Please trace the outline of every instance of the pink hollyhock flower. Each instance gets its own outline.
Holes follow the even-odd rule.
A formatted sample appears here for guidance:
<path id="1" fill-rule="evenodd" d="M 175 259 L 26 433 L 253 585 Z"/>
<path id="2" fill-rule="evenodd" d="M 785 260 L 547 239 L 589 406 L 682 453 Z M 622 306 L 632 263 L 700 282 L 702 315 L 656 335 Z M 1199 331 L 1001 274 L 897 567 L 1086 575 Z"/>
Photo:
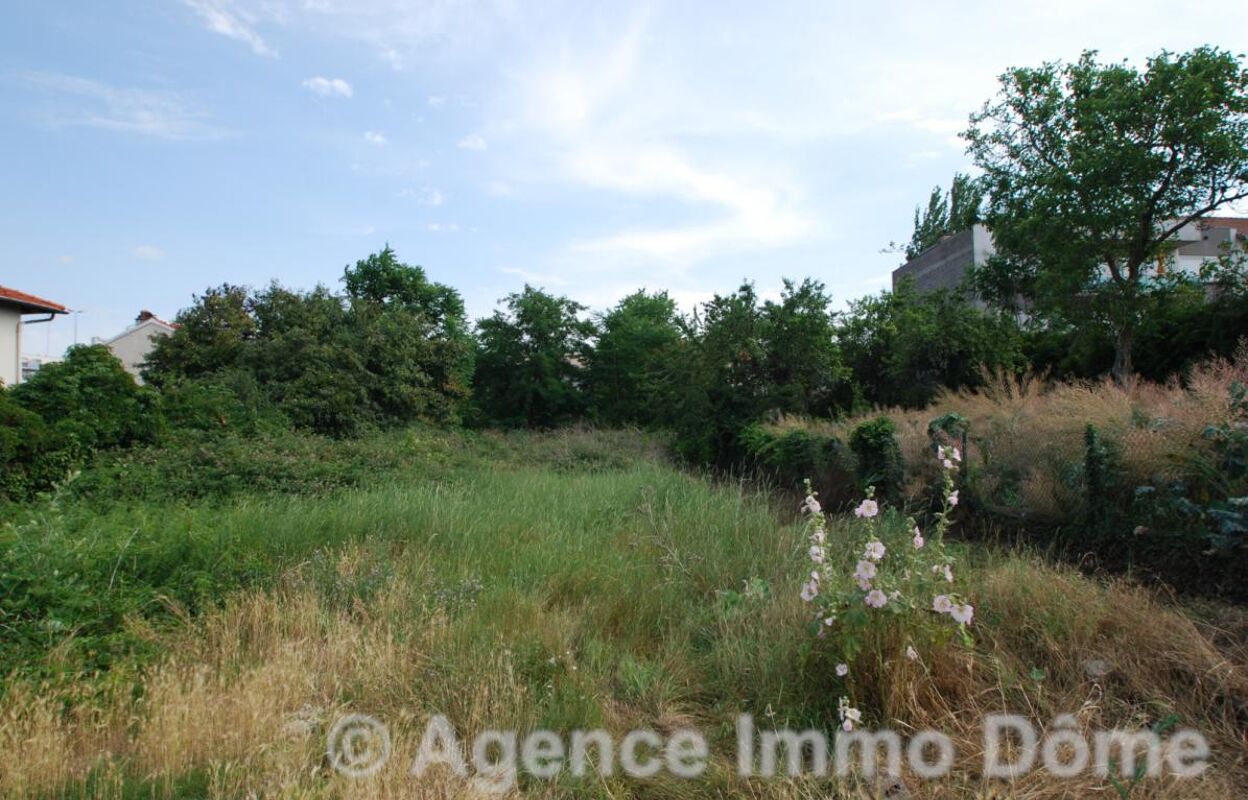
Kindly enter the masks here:
<path id="1" fill-rule="evenodd" d="M 812 581 L 803 584 L 800 594 L 801 599 L 806 602 L 811 602 L 818 594 L 818 586 L 816 582 Z"/>
<path id="2" fill-rule="evenodd" d="M 921 534 L 920 529 L 916 526 L 914 529 L 913 546 L 916 550 L 924 548 L 925 540 Z"/>
<path id="3" fill-rule="evenodd" d="M 865 558 L 875 561 L 881 560 L 885 555 L 886 549 L 883 543 L 877 540 L 874 540 L 867 543 L 864 553 Z"/>
<path id="4" fill-rule="evenodd" d="M 941 594 L 935 597 L 933 601 L 933 610 L 938 613 L 945 614 L 950 613 L 953 609 L 953 604 L 950 598 L 946 595 Z"/>
<path id="5" fill-rule="evenodd" d="M 849 668 L 847 664 L 843 663 L 838 663 L 835 668 L 836 675 L 840 677 L 844 677 L 849 673 Z"/>
<path id="6" fill-rule="evenodd" d="M 866 605 L 873 608 L 882 608 L 887 604 L 888 598 L 883 592 L 878 589 L 872 589 L 867 595 L 864 600 Z"/>
<path id="7" fill-rule="evenodd" d="M 959 491 L 955 489 L 949 496 L 948 500 L 950 507 L 956 507 L 958 503 L 959 497 Z"/>
<path id="8" fill-rule="evenodd" d="M 802 510 L 804 513 L 813 514 L 821 512 L 821 504 L 816 500 L 814 496 L 807 496 L 802 506 Z"/>
<path id="9" fill-rule="evenodd" d="M 951 610 L 950 614 L 954 620 L 961 624 L 967 625 L 972 622 L 974 614 L 974 607 L 968 604 L 964 604 L 955 607 Z"/>
<path id="10" fill-rule="evenodd" d="M 917 651 L 913 647 L 908 645 L 906 649 L 906 658 L 911 661 L 915 661 L 919 658 Z"/>
<path id="11" fill-rule="evenodd" d="M 864 499 L 854 512 L 856 517 L 863 518 L 871 518 L 877 516 L 879 509 L 878 503 L 872 499 Z"/>

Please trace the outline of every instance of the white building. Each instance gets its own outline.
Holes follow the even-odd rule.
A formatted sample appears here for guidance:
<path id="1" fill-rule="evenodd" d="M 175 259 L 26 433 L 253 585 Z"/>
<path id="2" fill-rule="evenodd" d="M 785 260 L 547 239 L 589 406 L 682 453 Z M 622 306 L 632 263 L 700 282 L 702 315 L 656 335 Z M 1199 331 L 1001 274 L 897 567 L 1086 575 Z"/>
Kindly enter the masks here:
<path id="1" fill-rule="evenodd" d="M 155 338 L 168 335 L 177 329 L 178 325 L 163 320 L 147 310 L 142 310 L 137 317 L 134 324 L 118 335 L 102 342 L 122 363 L 125 369 L 141 383 L 140 371 L 150 352 Z"/>
<path id="2" fill-rule="evenodd" d="M 7 386 L 17 385 L 22 379 L 22 358 L 21 354 L 23 325 L 49 322 L 58 314 L 68 314 L 68 309 L 63 305 L 7 287 L 0 286 L 0 382 Z M 38 317 L 24 320 L 23 316 L 38 315 Z"/>

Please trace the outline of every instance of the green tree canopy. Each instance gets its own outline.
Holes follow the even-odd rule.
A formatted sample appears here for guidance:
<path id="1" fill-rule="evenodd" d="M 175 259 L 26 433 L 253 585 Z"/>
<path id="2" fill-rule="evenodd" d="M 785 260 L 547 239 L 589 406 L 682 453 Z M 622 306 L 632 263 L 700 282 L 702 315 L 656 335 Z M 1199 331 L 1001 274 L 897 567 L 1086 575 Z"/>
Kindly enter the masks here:
<path id="1" fill-rule="evenodd" d="M 478 341 L 474 386 L 477 405 L 486 419 L 507 426 L 547 427 L 570 421 L 585 412 L 584 373 L 588 359 L 589 341 L 594 333 L 593 323 L 580 317 L 585 307 L 564 297 L 557 297 L 527 285 L 522 292 L 509 295 L 504 300 L 504 308 L 477 323 Z"/>
<path id="2" fill-rule="evenodd" d="M 597 418 L 612 424 L 629 423 L 648 425 L 657 424 L 667 414 L 670 369 L 683 335 L 675 302 L 664 292 L 650 294 L 642 290 L 629 295 L 600 317 L 598 338 L 589 356 L 588 379 L 591 406 Z"/>
<path id="3" fill-rule="evenodd" d="M 422 269 L 401 263 L 389 247 L 344 269 L 345 297 L 321 285 L 310 291 L 293 290 L 275 283 L 258 292 L 228 285 L 206 291 L 175 318 L 180 326 L 172 335 L 157 340 L 145 373 L 154 384 L 172 390 L 185 380 L 214 382 L 214 395 L 258 385 L 269 403 L 296 426 L 334 435 L 349 435 L 364 426 L 415 421 L 452 422 L 460 420 L 469 392 L 473 353 L 462 302 L 456 290 L 428 281 Z M 247 396 L 243 405 L 254 408 L 256 399 Z"/>
<path id="4" fill-rule="evenodd" d="M 1022 366 L 1020 333 L 1011 318 L 980 312 L 958 293 L 943 291 L 919 294 L 908 280 L 892 291 L 854 301 L 848 314 L 844 316 L 838 332 L 845 363 L 851 369 L 862 400 L 876 406 L 897 405 L 920 408 L 931 402 L 940 389 L 973 388 L 982 384 L 984 367 L 1014 369 Z"/>
<path id="5" fill-rule="evenodd" d="M 831 310 L 832 299 L 822 283 L 808 278 L 799 283 L 785 278 L 779 302 L 766 301 L 762 309 L 762 333 L 767 379 L 770 386 L 768 409 L 788 413 L 829 417 L 840 403 L 847 404 L 853 400 L 848 385 L 849 375 L 843 364 L 836 338 L 835 315 Z"/>
<path id="6" fill-rule="evenodd" d="M 1075 319 L 1091 316 L 1110 328 L 1115 344 L 1114 376 L 1124 382 L 1133 374 L 1132 350 L 1158 264 L 1174 245 L 1173 235 L 1185 225 L 1248 195 L 1248 74 L 1237 56 L 1209 46 L 1183 54 L 1159 53 L 1141 71 L 1125 63 L 1100 63 L 1091 51 L 1072 64 L 1048 63 L 1036 68 L 1013 68 L 1000 77 L 1000 94 L 972 116 L 966 136 L 975 162 L 982 170 L 990 197 L 986 217 L 1001 256 L 1013 263 L 1007 274 L 1013 285 L 1028 286 L 1040 308 Z"/>

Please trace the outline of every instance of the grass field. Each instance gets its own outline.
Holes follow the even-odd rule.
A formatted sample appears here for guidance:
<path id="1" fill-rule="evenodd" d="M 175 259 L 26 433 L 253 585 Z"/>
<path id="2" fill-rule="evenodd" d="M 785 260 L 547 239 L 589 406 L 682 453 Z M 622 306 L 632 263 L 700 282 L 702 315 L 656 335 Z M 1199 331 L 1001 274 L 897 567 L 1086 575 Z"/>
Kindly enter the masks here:
<path id="1" fill-rule="evenodd" d="M 0 793 L 15 797 L 445 797 L 469 793 L 468 784 L 442 769 L 417 778 L 407 774 L 428 716 L 445 713 L 465 741 L 482 729 L 700 729 L 711 742 L 710 768 L 702 778 L 522 778 L 513 795 L 536 797 L 883 797 L 883 787 L 865 778 L 742 779 L 735 774 L 733 721 L 739 713 L 754 713 L 760 727 L 832 729 L 838 724 L 834 663 L 805 630 L 808 614 L 796 591 L 804 575 L 806 531 L 789 501 L 676 470 L 636 434 L 575 431 L 519 438 L 412 433 L 375 442 L 412 452 L 348 486 L 309 493 L 244 492 L 228 498 L 94 503 L 70 496 L 17 516 L 4 535 L 6 592 L 25 598 L 4 622 L 6 679 L 0 703 Z M 959 744 L 954 773 L 936 782 L 916 781 L 888 797 L 1128 797 L 1094 775 L 1061 780 L 1038 772 L 1010 783 L 982 779 L 979 720 L 986 713 L 1012 711 L 1044 724 L 1070 712 L 1083 732 L 1100 727 L 1145 728 L 1171 715 L 1209 737 L 1213 766 L 1197 779 L 1149 778 L 1126 790 L 1132 798 L 1233 798 L 1248 788 L 1244 733 L 1248 720 L 1248 619 L 1233 608 L 1179 606 L 1124 583 L 1101 583 L 1027 557 L 955 545 L 976 610 L 973 647 L 949 641 L 910 662 L 884 632 L 850 665 L 870 727 L 941 727 Z M 326 732 L 349 711 L 373 715 L 389 724 L 395 753 L 377 776 L 357 780 L 337 775 L 325 763 Z"/>

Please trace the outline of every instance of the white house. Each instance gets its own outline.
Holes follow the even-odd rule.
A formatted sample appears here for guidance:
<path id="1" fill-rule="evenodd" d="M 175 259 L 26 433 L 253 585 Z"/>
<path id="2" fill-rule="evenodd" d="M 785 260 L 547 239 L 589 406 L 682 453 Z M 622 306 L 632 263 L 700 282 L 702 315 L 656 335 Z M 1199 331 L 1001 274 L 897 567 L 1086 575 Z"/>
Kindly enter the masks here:
<path id="1" fill-rule="evenodd" d="M 142 310 L 136 318 L 135 323 L 117 336 L 102 342 L 122 363 L 125 369 L 135 377 L 137 381 L 142 382 L 140 371 L 152 348 L 155 338 L 168 335 L 177 329 L 178 325 L 163 320 L 147 310 Z"/>
<path id="2" fill-rule="evenodd" d="M 22 380 L 22 361 L 21 354 L 23 325 L 49 322 L 58 314 L 68 314 L 68 309 L 63 305 L 7 287 L 0 286 L 0 382 L 7 386 L 15 385 Z M 23 316 L 40 315 L 40 318 L 23 320 Z"/>

